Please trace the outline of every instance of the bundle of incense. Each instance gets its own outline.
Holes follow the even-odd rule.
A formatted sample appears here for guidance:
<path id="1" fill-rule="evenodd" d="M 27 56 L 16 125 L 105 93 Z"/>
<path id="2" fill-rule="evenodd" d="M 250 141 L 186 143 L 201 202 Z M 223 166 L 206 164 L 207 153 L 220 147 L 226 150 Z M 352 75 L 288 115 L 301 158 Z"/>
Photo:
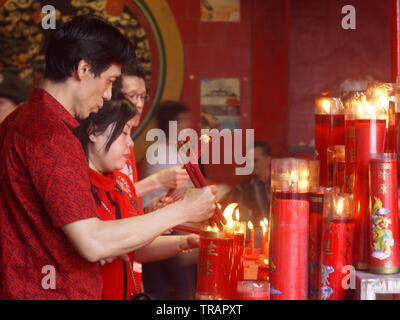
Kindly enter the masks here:
<path id="1" fill-rule="evenodd" d="M 173 192 L 167 194 L 163 199 L 166 199 L 162 201 L 151 210 L 153 211 L 162 208 L 181 199 L 186 191 L 186 189 L 184 188 L 181 190 L 176 191 L 176 189 L 172 189 Z"/>
<path id="2" fill-rule="evenodd" d="M 201 188 L 207 186 L 207 183 L 201 171 L 197 162 L 197 156 L 191 151 L 190 144 L 190 140 L 185 142 L 178 145 L 178 152 L 184 164 L 184 168 L 185 168 L 193 184 L 197 188 Z M 218 229 L 222 231 L 223 229 L 223 225 L 227 223 L 224 217 L 220 208 L 216 204 L 216 208 L 213 216 L 209 219 L 209 223 L 211 227 L 217 224 Z"/>
<path id="3" fill-rule="evenodd" d="M 189 161 L 193 161 L 192 162 L 197 164 L 199 159 L 207 148 L 206 147 L 206 146 L 209 142 L 212 139 L 207 135 L 202 135 L 199 140 L 200 140 L 200 148 L 195 148 L 196 150 L 200 149 L 200 152 L 196 153 L 195 151 L 192 151 L 191 145 L 188 137 L 184 143 L 180 142 L 180 144 L 178 143 L 177 147 L 178 153 L 183 146 L 184 145 L 186 145 L 185 152 L 185 154 L 189 157 Z M 172 195 L 176 189 L 172 188 L 167 192 L 166 197 L 168 197 Z M 203 182 L 206 183 L 204 179 L 204 176 L 203 178 Z M 185 163 L 184 159 L 181 160 Z"/>

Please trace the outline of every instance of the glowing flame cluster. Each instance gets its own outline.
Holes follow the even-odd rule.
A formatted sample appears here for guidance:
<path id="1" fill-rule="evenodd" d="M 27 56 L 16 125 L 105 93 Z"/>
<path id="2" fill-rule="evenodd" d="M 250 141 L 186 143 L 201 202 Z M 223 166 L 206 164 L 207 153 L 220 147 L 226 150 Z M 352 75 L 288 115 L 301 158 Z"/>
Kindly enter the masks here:
<path id="1" fill-rule="evenodd" d="M 229 228 L 233 228 L 234 227 L 233 214 L 234 210 L 238 211 L 238 207 L 237 209 L 238 203 L 230 203 L 225 209 L 223 213 L 223 215 L 227 222 L 226 226 Z M 236 216 L 237 217 L 238 217 L 237 213 Z M 238 220 L 237 218 L 236 220 Z"/>
<path id="2" fill-rule="evenodd" d="M 355 111 L 357 119 L 386 119 L 389 110 L 389 106 L 390 96 L 392 92 L 392 88 L 387 84 L 378 84 L 380 85 L 373 86 L 368 89 L 367 92 L 362 94 L 358 97 L 353 98 L 353 104 L 355 107 Z"/>
<path id="3" fill-rule="evenodd" d="M 292 189 L 296 189 L 296 186 L 299 191 L 308 189 L 309 181 L 309 177 L 310 173 L 308 169 L 303 169 L 301 170 L 291 170 L 290 173 L 288 171 L 289 179 L 289 185 Z"/>
<path id="4" fill-rule="evenodd" d="M 327 97 L 325 96 L 316 100 L 316 114 L 339 114 L 343 112 L 343 104 L 340 98 L 331 97 Z"/>

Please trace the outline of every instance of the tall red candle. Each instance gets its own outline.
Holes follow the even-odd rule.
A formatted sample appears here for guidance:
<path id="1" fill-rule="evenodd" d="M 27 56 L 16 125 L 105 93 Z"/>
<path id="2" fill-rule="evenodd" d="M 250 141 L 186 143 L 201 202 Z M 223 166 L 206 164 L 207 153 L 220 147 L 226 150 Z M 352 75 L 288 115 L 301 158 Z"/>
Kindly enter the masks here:
<path id="1" fill-rule="evenodd" d="M 272 196 L 271 222 L 270 245 L 270 267 L 271 299 L 276 300 L 302 300 L 307 299 L 308 293 L 308 237 L 309 215 L 308 188 L 308 180 L 309 172 L 307 160 L 290 158 L 283 159 L 273 159 L 271 164 L 272 170 L 271 182 Z"/>
<path id="2" fill-rule="evenodd" d="M 325 192 L 326 188 L 320 187 L 314 187 L 309 194 L 309 236 L 308 259 L 309 276 L 308 277 L 309 281 L 308 286 L 308 296 L 310 300 L 316 300 L 318 296 L 319 280 L 319 273 L 321 234 L 322 222 L 324 190 Z"/>
<path id="3" fill-rule="evenodd" d="M 245 244 L 246 226 L 245 222 L 238 221 L 234 221 L 234 226 L 235 240 L 234 244 L 236 252 L 235 259 L 235 261 L 238 261 L 236 266 L 237 270 L 237 279 L 238 281 L 242 281 L 244 276 L 244 262 Z M 237 218 L 239 218 L 238 215 Z"/>
<path id="4" fill-rule="evenodd" d="M 223 232 L 211 232 L 202 230 L 200 234 L 200 247 L 198 265 L 198 269 L 196 295 L 196 300 L 200 297 L 213 297 L 216 299 L 232 299 L 232 283 L 231 279 L 232 275 L 233 255 L 233 239 Z"/>
<path id="5" fill-rule="evenodd" d="M 370 157 L 370 213 L 371 211 L 370 227 L 371 253 L 369 263 L 369 271 L 375 273 L 396 273 L 400 271 L 399 264 L 399 240 L 397 186 L 397 158 L 396 154 L 372 154 Z"/>
<path id="6" fill-rule="evenodd" d="M 345 266 L 350 266 L 352 263 L 352 248 L 354 225 L 353 215 L 354 211 L 354 200 L 352 194 L 338 194 L 334 192 L 330 192 L 324 195 L 324 208 L 322 232 L 320 263 L 320 280 L 318 296 L 319 300 L 342 300 L 349 297 L 350 291 L 343 286 L 344 278 L 348 273 L 342 272 Z"/>
<path id="7" fill-rule="evenodd" d="M 243 276 L 244 250 L 245 238 L 244 233 L 230 232 L 232 233 L 228 233 L 228 237 L 233 239 L 233 249 L 232 266 L 229 279 L 230 283 L 230 288 L 229 299 L 236 299 L 237 295 L 237 285 L 238 281 L 243 281 Z"/>
<path id="8" fill-rule="evenodd" d="M 315 114 L 315 148 L 318 154 L 318 158 L 320 161 L 320 186 L 328 186 L 327 150 L 328 146 L 340 145 L 344 144 L 344 112 L 343 105 L 339 98 L 332 98 L 324 97 L 316 101 Z"/>
<path id="9" fill-rule="evenodd" d="M 355 133 L 356 137 L 355 150 L 355 178 L 354 193 L 355 215 L 354 254 L 354 264 L 357 269 L 364 270 L 368 269 L 369 253 L 369 196 L 367 186 L 369 185 L 368 176 L 369 153 L 384 153 L 384 146 L 386 130 L 386 120 L 364 119 L 357 119 L 355 122 Z"/>

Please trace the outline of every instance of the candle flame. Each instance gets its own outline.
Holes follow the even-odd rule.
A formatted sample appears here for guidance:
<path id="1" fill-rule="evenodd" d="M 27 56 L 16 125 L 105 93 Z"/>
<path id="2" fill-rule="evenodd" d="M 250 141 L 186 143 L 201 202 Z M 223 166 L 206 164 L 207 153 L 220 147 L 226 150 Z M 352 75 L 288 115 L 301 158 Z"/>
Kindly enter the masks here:
<path id="1" fill-rule="evenodd" d="M 239 208 L 236 208 L 235 213 L 235 217 L 238 222 L 240 219 L 240 215 Z"/>
<path id="2" fill-rule="evenodd" d="M 297 170 L 291 170 L 290 173 L 289 186 L 292 187 L 298 180 Z"/>
<path id="3" fill-rule="evenodd" d="M 342 215 L 344 206 L 343 204 L 343 200 L 341 197 L 339 200 L 338 198 L 337 207 L 337 213 L 338 215 Z"/>
<path id="4" fill-rule="evenodd" d="M 264 259 L 264 264 L 268 265 L 268 259 Z"/>
<path id="5" fill-rule="evenodd" d="M 238 206 L 238 203 L 230 203 L 225 209 L 223 212 L 223 215 L 226 220 L 230 217 L 232 217 L 234 209 Z"/>
<path id="6" fill-rule="evenodd" d="M 234 222 L 231 216 L 230 215 L 227 219 L 226 227 L 231 228 L 235 227 L 234 226 Z"/>
<path id="7" fill-rule="evenodd" d="M 206 231 L 211 232 L 219 232 L 219 230 L 217 226 L 212 226 L 214 227 L 208 226 L 207 225 Z"/>
<path id="8" fill-rule="evenodd" d="M 252 229 L 253 231 L 254 227 L 251 221 L 248 221 L 248 227 L 251 231 Z"/>
<path id="9" fill-rule="evenodd" d="M 268 222 L 267 218 L 262 219 L 264 220 L 264 224 L 267 226 L 269 226 L 269 222 Z"/>
<path id="10" fill-rule="evenodd" d="M 325 112 L 329 114 L 330 113 L 331 105 L 330 101 L 327 99 L 323 99 L 322 102 L 322 107 L 323 107 Z"/>
<path id="11" fill-rule="evenodd" d="M 265 235 L 267 230 L 266 225 L 265 226 L 264 221 L 261 220 L 260 223 L 261 228 L 262 226 L 262 231 L 263 235 Z"/>
<path id="12" fill-rule="evenodd" d="M 219 203 L 217 203 L 218 208 L 221 210 L 221 204 Z"/>

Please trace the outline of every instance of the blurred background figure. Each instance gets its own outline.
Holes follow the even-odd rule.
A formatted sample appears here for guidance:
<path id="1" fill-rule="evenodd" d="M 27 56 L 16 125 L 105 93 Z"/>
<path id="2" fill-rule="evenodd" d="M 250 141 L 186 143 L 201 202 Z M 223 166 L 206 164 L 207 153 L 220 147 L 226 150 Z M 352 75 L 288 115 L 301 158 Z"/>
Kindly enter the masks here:
<path id="1" fill-rule="evenodd" d="M 12 112 L 17 108 L 18 104 L 24 102 L 27 98 L 27 87 L 24 82 L 20 79 L 16 73 L 10 71 L 2 70 L 0 72 L 0 123 Z"/>
<path id="2" fill-rule="evenodd" d="M 169 259 L 143 264 L 143 282 L 145 290 L 148 293 L 155 299 L 176 300 L 189 300 L 194 298 L 196 287 L 197 271 L 198 249 L 195 249 L 191 252 L 183 253 Z M 170 121 L 176 121 L 177 125 L 177 135 L 182 129 L 193 128 L 193 122 L 190 110 L 185 104 L 179 101 L 164 101 L 159 104 L 156 117 L 157 117 L 158 127 L 166 134 L 165 148 L 160 148 L 157 150 L 165 150 L 166 155 L 158 155 L 159 158 L 167 159 L 166 164 L 148 165 L 148 159 L 144 159 L 138 167 L 139 179 L 143 179 L 156 173 L 164 169 L 178 166 L 182 166 L 177 150 L 176 145 L 172 145 L 169 149 L 169 127 Z M 154 191 L 142 197 L 142 203 L 143 207 L 150 207 L 169 191 L 166 187 Z M 186 188 L 192 185 L 189 180 L 181 189 Z M 184 234 L 177 231 L 173 231 L 172 234 Z M 150 153 L 146 157 L 151 157 Z M 175 193 L 179 193 L 179 188 Z"/>
<path id="3" fill-rule="evenodd" d="M 158 147 L 159 145 L 157 157 L 161 159 L 166 159 L 168 163 L 150 165 L 149 162 L 155 162 L 155 159 L 147 159 L 150 158 L 154 155 L 150 153 L 147 154 L 145 159 L 140 163 L 139 171 L 139 179 L 143 179 L 164 169 L 170 168 L 178 166 L 181 167 L 182 163 L 178 154 L 176 145 L 169 145 L 169 125 L 170 121 L 176 121 L 177 127 L 177 135 L 182 129 L 191 128 L 193 127 L 191 114 L 189 108 L 183 103 L 179 101 L 164 101 L 159 104 L 156 116 L 158 124 L 158 128 L 164 132 L 166 136 L 166 142 L 159 142 Z M 163 194 L 167 192 L 168 188 L 161 188 L 147 194 L 142 197 L 142 205 L 144 208 L 148 206 L 153 199 L 158 198 Z M 186 187 L 192 185 L 189 181 Z M 165 152 L 165 154 L 160 154 L 160 152 Z"/>
<path id="4" fill-rule="evenodd" d="M 259 221 L 266 217 L 269 221 L 270 203 L 270 190 L 271 168 L 271 157 L 272 153 L 270 144 L 266 141 L 255 141 L 253 152 L 248 150 L 247 154 L 254 157 L 254 170 L 251 176 L 246 180 L 235 186 L 221 202 L 225 205 L 234 202 L 239 203 L 241 218 L 244 221 L 251 220 L 254 226 L 259 226 Z"/>

